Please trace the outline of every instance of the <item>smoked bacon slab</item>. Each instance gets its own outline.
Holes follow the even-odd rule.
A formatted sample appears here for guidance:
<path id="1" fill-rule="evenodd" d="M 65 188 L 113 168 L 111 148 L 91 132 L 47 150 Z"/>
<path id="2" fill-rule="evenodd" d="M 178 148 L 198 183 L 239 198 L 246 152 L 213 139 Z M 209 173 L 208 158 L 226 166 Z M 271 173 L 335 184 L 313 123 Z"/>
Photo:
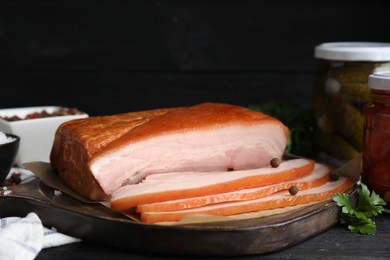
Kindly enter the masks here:
<path id="1" fill-rule="evenodd" d="M 149 175 L 170 172 L 195 172 L 236 171 L 260 168 L 268 165 L 273 158 L 282 158 L 288 140 L 289 130 L 282 122 L 275 118 L 240 106 L 217 103 L 205 103 L 189 107 L 167 108 L 105 116 L 99 116 L 70 121 L 62 124 L 56 132 L 50 158 L 52 166 L 57 172 L 66 185 L 85 197 L 98 201 L 109 200 L 111 195 L 123 186 L 139 183 Z"/>

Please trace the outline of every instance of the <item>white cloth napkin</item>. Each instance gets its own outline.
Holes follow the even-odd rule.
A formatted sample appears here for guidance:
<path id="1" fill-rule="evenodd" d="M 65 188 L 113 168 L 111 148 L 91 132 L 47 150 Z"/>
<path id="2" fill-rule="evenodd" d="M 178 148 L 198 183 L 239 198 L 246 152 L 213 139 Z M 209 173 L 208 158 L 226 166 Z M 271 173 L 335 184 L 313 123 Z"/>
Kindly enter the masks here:
<path id="1" fill-rule="evenodd" d="M 34 259 L 39 253 L 43 249 L 51 247 L 58 246 L 81 241 L 81 239 L 75 238 L 58 232 L 53 228 L 51 229 L 44 227 L 40 219 L 36 213 L 32 212 L 24 217 L 8 217 L 0 219 L 0 260 L 25 260 Z M 30 181 L 35 178 L 34 174 L 28 170 L 21 168 L 12 168 L 8 177 L 10 177 L 13 172 L 17 172 L 21 174 L 21 182 L 22 184 Z M 8 190 L 3 187 L 3 194 L 6 194 Z"/>
<path id="2" fill-rule="evenodd" d="M 0 219 L 0 260 L 25 260 L 34 259 L 39 253 L 43 249 L 51 247 L 63 245 L 80 241 L 80 239 L 76 238 L 60 233 L 53 229 L 49 229 L 43 226 L 41 221 L 35 212 L 31 212 L 25 217 L 9 217 Z"/>

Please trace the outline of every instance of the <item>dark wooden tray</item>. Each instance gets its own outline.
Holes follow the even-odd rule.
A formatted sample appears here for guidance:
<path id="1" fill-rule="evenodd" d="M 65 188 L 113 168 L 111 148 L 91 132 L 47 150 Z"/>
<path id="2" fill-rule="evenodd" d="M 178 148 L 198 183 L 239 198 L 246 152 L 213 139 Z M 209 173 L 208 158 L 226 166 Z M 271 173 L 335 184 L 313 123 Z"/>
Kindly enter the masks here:
<path id="1" fill-rule="evenodd" d="M 65 194 L 56 197 L 53 189 L 37 179 L 28 183 L 9 187 L 12 192 L 8 195 L 0 195 L 0 217 L 15 216 L 24 216 L 30 212 L 36 212 L 46 227 L 55 227 L 58 231 L 87 240 L 124 249 L 143 252 L 188 255 L 231 256 L 269 253 L 286 248 L 310 238 L 329 228 L 338 222 L 339 211 L 334 201 L 326 201 L 275 215 L 260 218 L 201 224 L 191 224 L 171 226 L 144 224 L 134 221 L 99 204 L 85 203 Z"/>

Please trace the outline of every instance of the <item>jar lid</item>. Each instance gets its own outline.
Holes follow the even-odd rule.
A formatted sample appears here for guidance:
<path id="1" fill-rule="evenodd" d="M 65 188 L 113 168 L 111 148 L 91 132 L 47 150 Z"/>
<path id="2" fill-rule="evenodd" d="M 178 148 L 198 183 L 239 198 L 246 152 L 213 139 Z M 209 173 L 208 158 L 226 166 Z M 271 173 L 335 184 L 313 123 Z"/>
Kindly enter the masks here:
<path id="1" fill-rule="evenodd" d="M 376 72 L 370 75 L 368 79 L 368 86 L 373 89 L 380 90 L 390 90 L 390 71 L 383 71 L 381 72 Z"/>
<path id="2" fill-rule="evenodd" d="M 317 58 L 329 60 L 348 61 L 390 61 L 390 43 L 378 42 L 331 42 L 327 43 L 323 43 L 315 47 L 315 57 Z"/>

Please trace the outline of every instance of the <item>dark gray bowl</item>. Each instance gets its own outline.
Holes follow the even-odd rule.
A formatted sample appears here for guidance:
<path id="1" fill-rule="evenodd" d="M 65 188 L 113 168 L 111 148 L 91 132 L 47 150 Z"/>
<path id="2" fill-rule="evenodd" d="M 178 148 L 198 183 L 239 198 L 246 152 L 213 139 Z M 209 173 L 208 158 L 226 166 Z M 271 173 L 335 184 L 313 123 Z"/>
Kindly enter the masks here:
<path id="1" fill-rule="evenodd" d="M 19 149 L 20 139 L 20 137 L 15 135 L 9 134 L 6 134 L 7 136 L 16 139 L 8 143 L 0 144 L 0 184 L 4 181 L 13 165 L 14 161 Z"/>

